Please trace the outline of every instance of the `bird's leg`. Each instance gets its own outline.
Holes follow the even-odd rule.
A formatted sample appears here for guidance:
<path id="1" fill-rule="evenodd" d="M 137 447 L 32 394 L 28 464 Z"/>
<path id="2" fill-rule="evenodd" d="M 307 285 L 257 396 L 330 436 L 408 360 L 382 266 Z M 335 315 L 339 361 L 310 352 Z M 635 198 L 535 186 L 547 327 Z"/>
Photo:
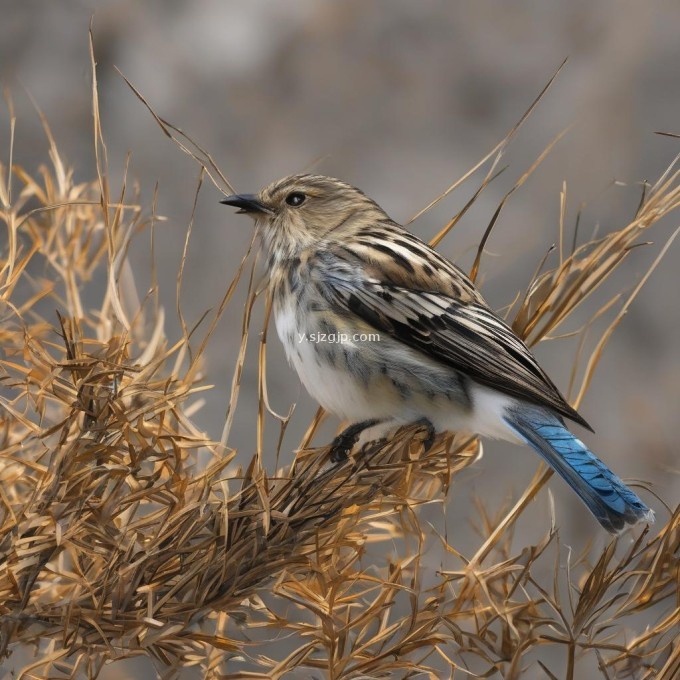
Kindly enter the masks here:
<path id="1" fill-rule="evenodd" d="M 330 451 L 330 460 L 334 463 L 339 463 L 347 460 L 349 453 L 363 431 L 379 423 L 379 419 L 368 419 L 351 425 L 337 435 L 331 444 Z"/>
<path id="2" fill-rule="evenodd" d="M 433 424 L 430 420 L 425 417 L 419 419 L 413 424 L 420 426 L 424 428 L 426 432 L 426 436 L 423 442 L 424 453 L 427 453 L 430 449 L 434 443 L 436 432 L 435 428 Z"/>

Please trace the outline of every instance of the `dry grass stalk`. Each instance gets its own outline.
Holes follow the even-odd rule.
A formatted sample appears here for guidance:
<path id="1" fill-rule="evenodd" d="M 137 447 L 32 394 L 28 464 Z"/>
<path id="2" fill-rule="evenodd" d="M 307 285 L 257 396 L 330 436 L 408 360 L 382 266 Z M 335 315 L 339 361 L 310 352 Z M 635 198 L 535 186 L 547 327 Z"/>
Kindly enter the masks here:
<path id="1" fill-rule="evenodd" d="M 541 468 L 521 499 L 501 517 L 482 516 L 483 541 L 475 556 L 463 557 L 444 535 L 440 539 L 456 568 L 443 571 L 435 585 L 420 584 L 425 535 L 416 507 L 445 494 L 455 475 L 478 457 L 478 442 L 441 437 L 431 451 L 423 455 L 418 430 L 406 429 L 391 441 L 373 443 L 341 468 L 329 468 L 325 449 L 301 449 L 290 467 L 268 474 L 257 454 L 241 476 L 234 467 L 236 452 L 209 440 L 192 425 L 202 352 L 245 267 L 245 257 L 196 353 L 190 351 L 191 328 L 174 344 L 165 337 L 163 316 L 153 294 L 140 304 L 125 256 L 134 234 L 154 227 L 155 207 L 147 214 L 124 185 L 118 197 L 111 196 L 94 89 L 95 129 L 99 176 L 92 183 L 76 185 L 49 134 L 51 166 L 34 178 L 17 166 L 0 166 L 1 217 L 9 237 L 0 264 L 2 354 L 0 360 L 2 442 L 0 452 L 0 654 L 9 655 L 19 645 L 35 644 L 39 653 L 21 677 L 95 677 L 106 660 L 141 655 L 153 658 L 164 678 L 191 664 L 202 667 L 207 677 L 282 677 L 291 671 L 324 672 L 329 678 L 390 677 L 524 677 L 527 667 L 543 668 L 547 677 L 576 678 L 578 663 L 605 677 L 674 678 L 680 671 L 678 595 L 680 527 L 678 510 L 623 552 L 615 541 L 591 564 L 588 554 L 568 561 L 566 576 L 560 577 L 560 540 L 554 527 L 535 545 L 514 548 L 513 526 L 550 475 Z M 653 226 L 680 206 L 679 172 L 672 168 L 647 194 L 631 224 L 573 252 L 532 282 L 513 319 L 514 329 L 533 344 L 552 332 L 607 278 Z M 276 660 L 242 634 L 261 628 L 275 636 L 286 634 L 299 643 L 287 657 Z M 397 541 L 401 556 L 367 567 L 360 561 L 367 542 Z M 102 272 L 108 284 L 99 308 L 88 311 L 82 299 L 84 288 Z M 251 305 L 246 306 L 243 348 L 236 368 L 229 420 L 233 420 Z M 609 331 L 586 365 L 579 397 L 587 387 Z M 540 579 L 544 564 L 554 559 L 554 579 Z M 262 382 L 259 421 L 264 423 L 266 388 Z M 200 452 L 213 453 L 210 464 L 199 466 Z M 292 603 L 285 617 L 276 609 L 281 600 Z M 565 667 L 548 666 L 554 649 Z M 213 176 L 225 179 L 206 153 Z M 310 442 L 321 413 L 305 437 Z M 183 133 L 158 118 L 174 135 Z"/>

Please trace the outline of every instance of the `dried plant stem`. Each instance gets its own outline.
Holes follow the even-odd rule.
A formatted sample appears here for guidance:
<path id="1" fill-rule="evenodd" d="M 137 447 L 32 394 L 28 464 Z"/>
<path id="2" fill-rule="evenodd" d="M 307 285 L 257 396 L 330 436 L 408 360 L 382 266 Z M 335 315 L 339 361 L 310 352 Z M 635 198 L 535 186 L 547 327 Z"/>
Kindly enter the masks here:
<path id="1" fill-rule="evenodd" d="M 200 666 L 208 678 L 247 677 L 279 678 L 324 673 L 328 678 L 451 676 L 523 678 L 534 663 L 550 677 L 578 678 L 582 665 L 601 677 L 675 678 L 680 670 L 677 603 L 680 542 L 680 508 L 625 548 L 614 539 L 601 554 L 565 555 L 553 524 L 535 545 L 517 545 L 516 527 L 553 473 L 541 465 L 523 495 L 496 517 L 480 502 L 482 542 L 470 558 L 455 546 L 457 536 L 437 536 L 448 562 L 436 571 L 427 565 L 434 529 L 420 519 L 419 506 L 441 501 L 480 454 L 479 441 L 442 434 L 426 454 L 418 427 L 404 428 L 388 441 L 371 442 L 342 465 L 330 465 L 328 447 L 309 449 L 325 413 L 319 408 L 291 465 L 268 472 L 264 428 L 272 418 L 279 426 L 278 449 L 292 413 L 282 416 L 271 410 L 266 381 L 266 321 L 259 348 L 259 409 L 253 414 L 236 413 L 253 307 L 259 295 L 251 243 L 201 339 L 185 320 L 179 303 L 194 216 L 192 212 L 176 285 L 180 339 L 168 339 L 156 291 L 140 297 L 126 256 L 136 235 L 156 223 L 156 195 L 148 215 L 123 179 L 121 191 L 112 198 L 93 73 L 93 117 L 97 178 L 78 186 L 62 162 L 45 121 L 51 165 L 35 178 L 13 163 L 15 116 L 10 107 L 10 166 L 0 165 L 0 218 L 8 235 L 0 264 L 0 656 L 33 644 L 38 652 L 19 677 L 96 677 L 106 661 L 141 655 L 152 658 L 165 678 L 188 666 Z M 673 165 L 644 195 L 632 222 L 592 242 L 564 253 L 566 194 L 561 195 L 559 262 L 552 268 L 542 261 L 512 319 L 513 328 L 531 344 L 553 335 L 660 222 L 680 209 L 680 175 Z M 221 441 L 215 443 L 191 422 L 207 387 L 200 380 L 206 346 L 250 266 L 239 347 Z M 582 398 L 609 337 L 678 234 L 676 229 L 628 298 L 618 295 L 600 305 L 595 317 L 615 316 L 573 380 Z M 165 134 L 202 166 L 195 201 L 205 174 L 219 186 L 231 186 L 208 153 L 165 120 L 136 92 Z M 436 236 L 441 241 L 498 173 L 497 166 L 510 139 L 538 102 L 475 170 L 492 161 L 472 200 Z M 256 453 L 249 462 L 227 445 L 235 418 L 250 418 L 257 428 Z M 484 245 L 504 205 L 544 158 L 550 144 L 501 201 L 478 251 L 473 273 L 479 272 Z M 83 289 L 101 271 L 107 283 L 99 305 L 83 305 Z M 287 641 L 287 649 L 276 659 L 252 631 Z M 555 669 L 549 662 L 553 649 L 566 654 L 565 669 Z M 385 547 L 365 558 L 370 544 Z M 472 176 L 471 170 L 442 196 Z M 577 358 L 587 355 L 583 340 Z"/>

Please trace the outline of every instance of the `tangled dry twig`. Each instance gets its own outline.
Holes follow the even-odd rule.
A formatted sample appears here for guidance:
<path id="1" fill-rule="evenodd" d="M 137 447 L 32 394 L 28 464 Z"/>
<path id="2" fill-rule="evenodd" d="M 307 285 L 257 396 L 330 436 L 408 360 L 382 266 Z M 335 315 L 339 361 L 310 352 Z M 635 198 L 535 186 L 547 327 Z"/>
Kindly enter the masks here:
<path id="1" fill-rule="evenodd" d="M 207 438 L 190 422 L 196 396 L 203 388 L 198 369 L 209 331 L 198 352 L 190 352 L 190 330 L 174 343 L 166 339 L 162 312 L 154 299 L 139 300 L 126 256 L 133 235 L 154 227 L 155 209 L 147 215 L 125 188 L 112 200 L 94 97 L 99 177 L 89 184 L 75 184 L 47 129 L 52 167 L 34 178 L 17 166 L 0 166 L 1 217 L 9 237 L 0 261 L 0 425 L 0 655 L 7 656 L 18 646 L 33 644 L 40 653 L 20 677 L 96 676 L 106 661 L 141 654 L 154 659 L 165 676 L 186 666 L 201 665 L 207 677 L 282 677 L 293 669 L 324 670 L 331 679 L 445 673 L 520 678 L 531 661 L 551 678 L 559 676 L 545 664 L 544 649 L 564 650 L 564 677 L 574 678 L 578 664 L 588 658 L 604 677 L 674 678 L 680 673 L 677 596 L 680 515 L 677 509 L 655 533 L 643 532 L 623 554 L 615 540 L 591 565 L 587 556 L 567 560 L 566 573 L 559 567 L 560 543 L 554 527 L 536 544 L 513 550 L 512 527 L 551 474 L 541 467 L 523 497 L 501 517 L 483 516 L 484 540 L 476 554 L 465 559 L 442 535 L 441 542 L 460 568 L 441 571 L 438 582 L 424 586 L 420 580 L 425 535 L 416 508 L 446 492 L 457 474 L 477 458 L 479 443 L 444 436 L 424 455 L 418 430 L 408 427 L 389 442 L 373 443 L 340 468 L 329 467 L 324 449 L 301 448 L 292 466 L 270 475 L 256 455 L 242 475 L 236 465 L 236 452 Z M 647 192 L 631 224 L 575 250 L 532 281 L 514 316 L 513 328 L 533 344 L 551 333 L 608 277 L 654 225 L 680 207 L 679 172 L 672 168 Z M 245 629 L 285 633 L 294 641 L 290 655 L 275 661 L 241 633 Z M 360 562 L 366 542 L 399 541 L 401 556 L 367 568 Z M 577 401 L 583 396 L 608 337 L 637 292 L 636 288 L 596 347 L 583 372 Z M 88 312 L 81 294 L 97 275 L 107 283 L 100 307 Z M 245 258 L 210 327 L 230 300 L 244 266 Z M 550 557 L 556 560 L 552 582 L 539 576 Z M 63 311 L 56 324 L 46 320 L 54 307 Z M 284 615 L 271 595 L 292 605 Z M 617 298 L 603 305 L 603 313 L 620 302 Z"/>

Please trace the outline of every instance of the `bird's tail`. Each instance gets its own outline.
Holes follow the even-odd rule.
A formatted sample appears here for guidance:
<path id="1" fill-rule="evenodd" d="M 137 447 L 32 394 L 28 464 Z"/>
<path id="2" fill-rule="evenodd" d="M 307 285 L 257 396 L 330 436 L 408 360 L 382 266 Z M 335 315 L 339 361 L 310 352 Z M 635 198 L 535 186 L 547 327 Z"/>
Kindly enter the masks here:
<path id="1" fill-rule="evenodd" d="M 567 430 L 559 417 L 535 408 L 507 411 L 504 420 L 513 432 L 538 452 L 545 460 L 573 489 L 604 528 L 613 533 L 618 533 L 628 524 L 634 524 L 640 521 L 654 522 L 654 513 L 625 484 L 576 437 Z"/>

